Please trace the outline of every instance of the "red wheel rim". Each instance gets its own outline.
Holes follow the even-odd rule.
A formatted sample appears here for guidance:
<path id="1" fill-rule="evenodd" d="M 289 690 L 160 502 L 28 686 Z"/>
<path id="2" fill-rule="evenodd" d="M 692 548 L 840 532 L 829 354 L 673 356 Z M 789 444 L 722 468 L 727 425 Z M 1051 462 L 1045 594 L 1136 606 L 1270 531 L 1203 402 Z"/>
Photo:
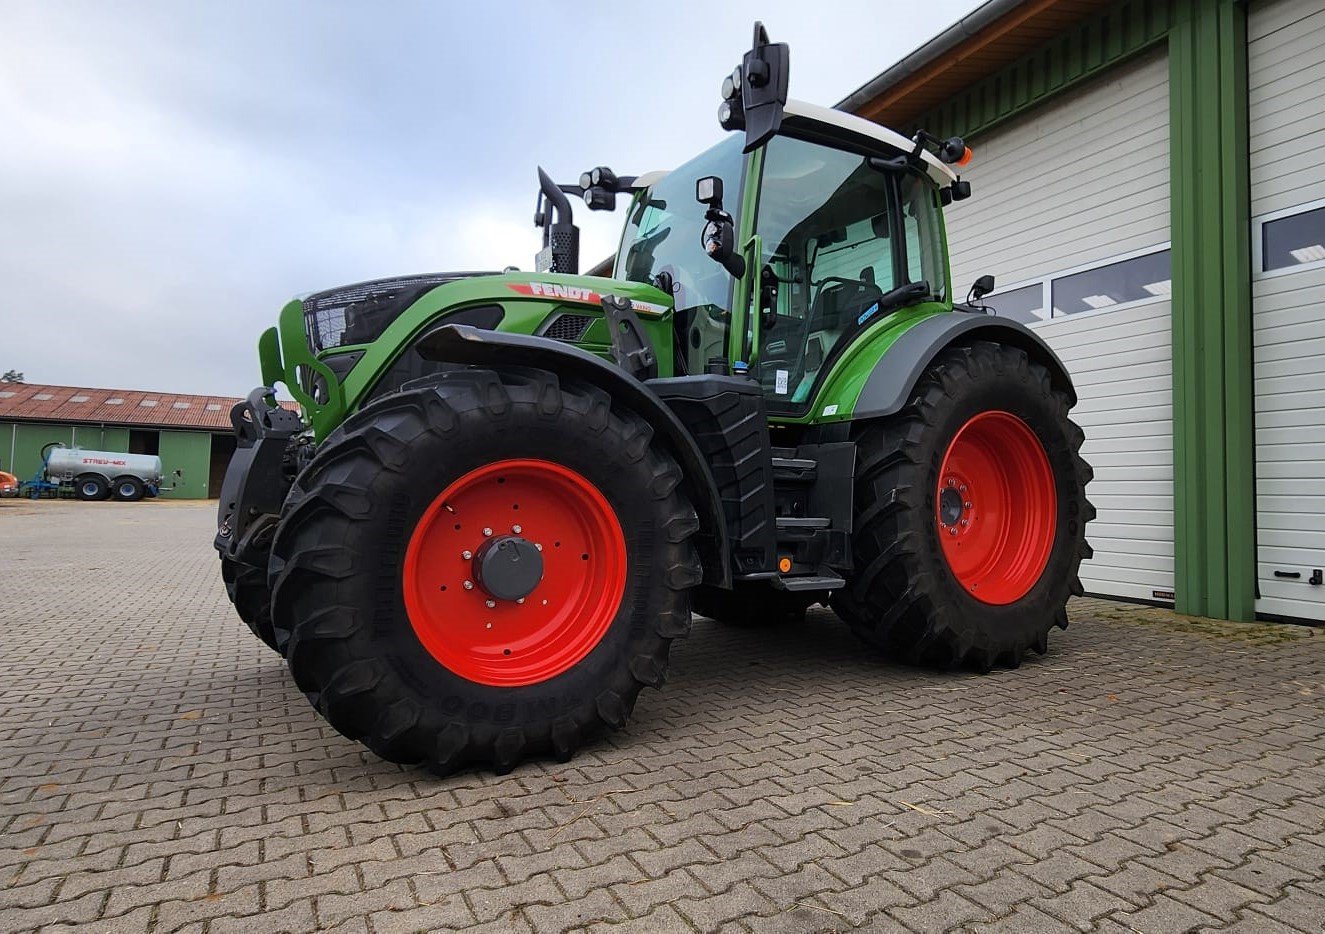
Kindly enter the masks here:
<path id="1" fill-rule="evenodd" d="M 403 579 L 405 605 L 413 631 L 433 658 L 453 673 L 481 684 L 510 687 L 540 683 L 565 672 L 586 657 L 602 639 L 619 609 L 625 588 L 627 562 L 624 536 L 616 514 L 601 492 L 582 475 L 558 464 L 540 460 L 516 459 L 495 462 L 468 472 L 448 486 L 427 509 L 412 534 L 405 557 Z M 536 546 L 542 561 L 542 576 L 523 600 L 498 599 L 483 588 L 475 558 L 494 536 L 518 537 Z"/>
<path id="2" fill-rule="evenodd" d="M 1029 426 L 1017 416 L 1001 411 L 985 411 L 971 418 L 955 435 L 943 459 L 936 494 L 938 532 L 945 558 L 956 579 L 974 597 L 988 604 L 1005 605 L 1021 599 L 1036 584 L 1047 565 L 1055 537 L 1057 504 L 1054 478 L 1045 449 Z"/>

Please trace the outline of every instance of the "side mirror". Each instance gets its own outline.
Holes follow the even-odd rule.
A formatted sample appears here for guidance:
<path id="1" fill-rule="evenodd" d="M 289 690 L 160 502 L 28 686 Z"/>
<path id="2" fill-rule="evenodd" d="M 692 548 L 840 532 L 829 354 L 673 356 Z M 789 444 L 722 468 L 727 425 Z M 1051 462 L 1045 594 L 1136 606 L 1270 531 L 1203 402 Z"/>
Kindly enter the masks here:
<path id="1" fill-rule="evenodd" d="M 745 130 L 745 141 L 743 152 L 748 153 L 775 135 L 781 125 L 788 92 L 789 64 L 789 50 L 786 43 L 771 43 L 762 22 L 755 22 L 752 49 L 744 55 L 742 62 L 722 84 L 723 101 L 719 109 L 719 122 L 724 130 Z"/>
<path id="2" fill-rule="evenodd" d="M 995 278 L 991 275 L 981 275 L 975 282 L 971 288 L 970 294 L 974 301 L 978 301 L 993 291 L 995 287 Z"/>
<path id="3" fill-rule="evenodd" d="M 735 278 L 741 278 L 745 272 L 745 260 L 736 252 L 734 224 L 730 215 L 722 209 L 722 180 L 715 176 L 708 176 L 696 180 L 696 201 L 707 206 L 706 223 L 701 233 L 701 245 L 707 255 L 720 264 Z"/>

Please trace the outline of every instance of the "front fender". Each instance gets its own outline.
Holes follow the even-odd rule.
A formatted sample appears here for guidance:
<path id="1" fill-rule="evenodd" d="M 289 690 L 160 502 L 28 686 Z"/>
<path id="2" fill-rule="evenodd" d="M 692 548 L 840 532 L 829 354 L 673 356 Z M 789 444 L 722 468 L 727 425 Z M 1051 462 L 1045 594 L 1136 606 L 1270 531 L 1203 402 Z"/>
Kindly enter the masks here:
<path id="1" fill-rule="evenodd" d="M 922 374 L 944 349 L 955 344 L 982 339 L 1016 347 L 1026 352 L 1030 359 L 1048 368 L 1054 386 L 1067 392 L 1072 406 L 1076 404 L 1077 396 L 1066 368 L 1056 354 L 1038 334 L 1022 324 L 1009 319 L 980 314 L 953 312 L 933 315 L 918 321 L 894 340 L 876 364 L 861 389 L 851 413 L 852 420 L 893 415 L 909 402 L 911 393 Z"/>
<path id="2" fill-rule="evenodd" d="M 683 471 L 682 487 L 695 507 L 700 523 L 698 542 L 706 583 L 724 587 L 730 586 L 731 576 L 726 521 L 716 482 L 697 442 L 669 407 L 647 386 L 601 358 L 569 344 L 538 336 L 480 329 L 464 325 L 442 325 L 423 337 L 416 346 L 417 352 L 433 361 L 495 367 L 509 366 L 538 368 L 579 379 L 599 387 L 646 421 L 663 440 Z"/>

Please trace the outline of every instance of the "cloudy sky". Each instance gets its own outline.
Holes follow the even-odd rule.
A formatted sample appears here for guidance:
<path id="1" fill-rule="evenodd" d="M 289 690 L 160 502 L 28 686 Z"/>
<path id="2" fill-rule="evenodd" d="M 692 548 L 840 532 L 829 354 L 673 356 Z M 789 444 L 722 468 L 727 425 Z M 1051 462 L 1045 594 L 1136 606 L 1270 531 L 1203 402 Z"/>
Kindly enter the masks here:
<path id="1" fill-rule="evenodd" d="M 792 43 L 792 96 L 829 106 L 977 5 L 976 0 L 931 0 L 923 4 L 871 2 L 680 2 L 634 6 L 628 3 L 252 2 L 199 3 L 0 1 L 0 366 L 24 371 L 29 382 L 240 395 L 257 382 L 255 339 L 293 294 L 378 276 L 436 270 L 531 265 L 539 241 L 531 222 L 538 163 L 567 182 L 598 163 L 628 174 L 675 165 L 717 140 L 718 85 L 749 44 L 753 19 L 763 18 L 773 39 Z M 611 252 L 621 215 L 580 211 L 586 264 Z"/>

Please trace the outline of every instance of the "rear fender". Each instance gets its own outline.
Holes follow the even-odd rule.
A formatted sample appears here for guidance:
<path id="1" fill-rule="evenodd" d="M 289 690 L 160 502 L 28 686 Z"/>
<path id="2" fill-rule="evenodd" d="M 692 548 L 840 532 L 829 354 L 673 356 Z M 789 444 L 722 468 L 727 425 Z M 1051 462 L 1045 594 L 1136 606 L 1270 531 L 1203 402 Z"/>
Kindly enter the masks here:
<path id="1" fill-rule="evenodd" d="M 922 374 L 946 348 L 978 340 L 986 340 L 1019 348 L 1049 371 L 1053 385 L 1068 394 L 1071 406 L 1076 404 L 1077 396 L 1066 368 L 1056 354 L 1037 333 L 1016 321 L 985 315 L 958 312 L 932 315 L 915 323 L 890 344 L 865 381 L 850 416 L 853 420 L 893 415 L 906 405 Z"/>
<path id="2" fill-rule="evenodd" d="M 512 366 L 539 368 L 578 379 L 600 388 L 649 423 L 684 472 L 682 486 L 698 514 L 701 529 L 697 538 L 706 583 L 724 587 L 730 586 L 731 575 L 726 522 L 716 483 L 695 439 L 656 393 L 609 362 L 572 345 L 537 336 L 479 329 L 463 325 L 444 325 L 427 334 L 417 345 L 417 352 L 429 360 L 491 367 Z"/>

